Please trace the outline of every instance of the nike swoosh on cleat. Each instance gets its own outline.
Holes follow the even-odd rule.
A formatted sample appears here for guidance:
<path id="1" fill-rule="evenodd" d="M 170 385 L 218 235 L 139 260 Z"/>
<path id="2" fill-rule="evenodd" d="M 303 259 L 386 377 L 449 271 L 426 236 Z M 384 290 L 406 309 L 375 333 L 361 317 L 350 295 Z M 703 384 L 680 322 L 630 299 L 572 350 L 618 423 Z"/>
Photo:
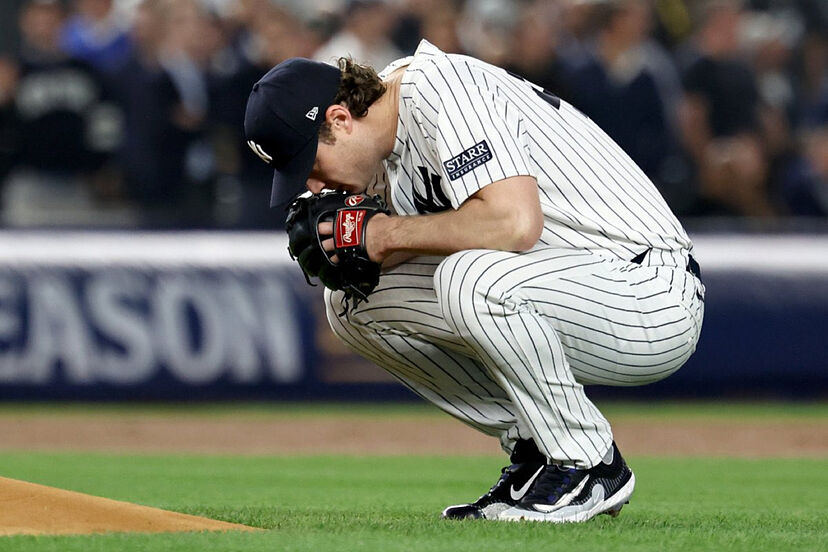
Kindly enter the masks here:
<path id="1" fill-rule="evenodd" d="M 542 465 L 535 474 L 531 476 L 523 486 L 519 489 L 515 489 L 513 484 L 510 489 L 510 495 L 513 500 L 517 501 L 521 499 L 527 492 L 534 481 L 539 475 L 543 470 L 546 467 Z"/>

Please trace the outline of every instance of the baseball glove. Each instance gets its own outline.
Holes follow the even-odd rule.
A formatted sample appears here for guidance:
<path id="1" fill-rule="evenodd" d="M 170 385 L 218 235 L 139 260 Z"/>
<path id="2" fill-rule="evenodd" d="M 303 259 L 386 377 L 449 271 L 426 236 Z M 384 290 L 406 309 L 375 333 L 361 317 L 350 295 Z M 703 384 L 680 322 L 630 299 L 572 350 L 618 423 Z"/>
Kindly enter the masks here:
<path id="1" fill-rule="evenodd" d="M 331 191 L 318 194 L 304 193 L 289 205 L 286 226 L 289 239 L 289 253 L 302 269 L 309 284 L 313 285 L 311 278 L 317 277 L 324 286 L 332 290 L 343 290 L 345 294 L 345 306 L 347 311 L 349 301 L 355 307 L 375 289 L 379 282 L 380 264 L 370 260 L 365 245 L 365 230 L 369 219 L 379 213 L 390 213 L 380 197 Z M 333 222 L 334 251 L 326 252 L 322 245 L 323 238 L 318 233 L 319 222 Z M 331 258 L 336 253 L 339 262 L 334 263 Z"/>

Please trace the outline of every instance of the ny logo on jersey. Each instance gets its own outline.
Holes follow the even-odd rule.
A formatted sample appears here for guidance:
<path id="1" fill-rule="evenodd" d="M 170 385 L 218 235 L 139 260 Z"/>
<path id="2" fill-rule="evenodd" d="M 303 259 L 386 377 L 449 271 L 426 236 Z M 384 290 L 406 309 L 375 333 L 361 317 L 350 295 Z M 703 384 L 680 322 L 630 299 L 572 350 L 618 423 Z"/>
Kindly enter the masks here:
<path id="1" fill-rule="evenodd" d="M 424 197 L 419 194 L 415 188 L 413 188 L 414 203 L 417 210 L 420 214 L 441 212 L 449 209 L 451 204 L 441 187 L 441 176 L 434 174 L 430 174 L 426 167 L 420 166 L 418 168 L 424 180 L 426 196 Z"/>

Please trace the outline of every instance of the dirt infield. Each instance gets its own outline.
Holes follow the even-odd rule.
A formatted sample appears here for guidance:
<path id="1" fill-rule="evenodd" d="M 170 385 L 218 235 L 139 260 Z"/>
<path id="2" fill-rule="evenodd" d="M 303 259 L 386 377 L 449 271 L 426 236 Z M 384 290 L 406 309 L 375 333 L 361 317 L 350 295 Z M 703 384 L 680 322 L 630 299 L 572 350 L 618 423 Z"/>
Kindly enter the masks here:
<path id="1" fill-rule="evenodd" d="M 116 532 L 138 532 L 147 533 L 201 531 L 255 530 L 246 526 L 142 506 L 0 477 L 0 536 L 15 535 L 62 535 Z"/>
<path id="2" fill-rule="evenodd" d="M 411 416 L 380 418 L 361 416 L 241 417 L 135 415 L 121 414 L 115 416 L 87 415 L 5 415 L 0 416 L 0 450 L 63 450 L 154 453 L 282 454 L 501 454 L 495 441 L 447 417 L 431 416 Z M 616 439 L 626 455 L 762 457 L 828 457 L 828 424 L 815 420 L 804 421 L 670 420 L 612 419 Z"/>

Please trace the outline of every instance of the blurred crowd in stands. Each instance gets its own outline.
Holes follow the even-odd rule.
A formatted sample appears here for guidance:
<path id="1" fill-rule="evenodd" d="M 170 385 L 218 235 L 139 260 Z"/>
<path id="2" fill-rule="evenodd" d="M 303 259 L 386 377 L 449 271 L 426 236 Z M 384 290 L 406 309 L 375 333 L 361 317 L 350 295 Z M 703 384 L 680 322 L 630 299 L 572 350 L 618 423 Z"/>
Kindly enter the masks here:
<path id="1" fill-rule="evenodd" d="M 166 228 L 273 228 L 283 225 L 283 213 L 268 210 L 271 171 L 245 145 L 242 122 L 247 95 L 253 83 L 270 67 L 291 56 L 305 56 L 329 62 L 344 54 L 379 68 L 394 59 L 412 53 L 423 37 L 448 52 L 469 54 L 509 69 L 568 100 L 602 126 L 648 173 L 681 218 L 728 216 L 767 222 L 793 216 L 824 220 L 828 215 L 828 0 L 11 0 L 0 14 L 0 34 L 18 37 L 0 51 L 0 224 L 4 227 L 83 226 Z"/>

